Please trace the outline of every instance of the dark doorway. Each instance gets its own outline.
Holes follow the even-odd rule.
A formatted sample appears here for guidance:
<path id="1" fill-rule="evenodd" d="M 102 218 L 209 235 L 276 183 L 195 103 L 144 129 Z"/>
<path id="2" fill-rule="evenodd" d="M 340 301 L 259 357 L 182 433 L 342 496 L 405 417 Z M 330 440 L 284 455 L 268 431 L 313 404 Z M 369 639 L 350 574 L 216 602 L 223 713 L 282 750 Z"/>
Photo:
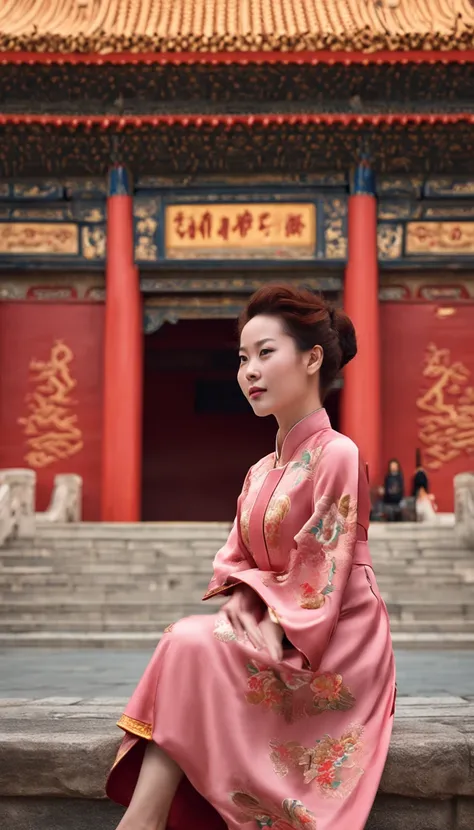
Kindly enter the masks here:
<path id="1" fill-rule="evenodd" d="M 232 320 L 183 320 L 174 325 L 166 323 L 157 333 L 145 337 L 145 353 L 142 518 L 146 521 L 230 521 L 234 517 L 237 498 L 247 469 L 262 456 L 273 450 L 277 426 L 274 417 L 257 418 L 240 391 L 236 380 L 238 345 L 236 322 Z M 338 395 L 335 391 L 328 399 L 328 409 L 334 425 L 337 429 Z"/>

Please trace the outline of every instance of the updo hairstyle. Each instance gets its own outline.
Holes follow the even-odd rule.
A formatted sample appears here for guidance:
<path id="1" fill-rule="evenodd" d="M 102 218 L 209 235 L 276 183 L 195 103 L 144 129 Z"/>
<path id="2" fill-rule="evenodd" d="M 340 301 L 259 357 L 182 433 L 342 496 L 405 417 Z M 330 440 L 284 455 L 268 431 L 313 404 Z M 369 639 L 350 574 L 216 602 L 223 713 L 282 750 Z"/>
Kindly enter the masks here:
<path id="1" fill-rule="evenodd" d="M 357 353 L 357 346 L 355 330 L 351 320 L 343 311 L 334 308 L 320 296 L 305 288 L 298 288 L 284 284 L 268 284 L 257 290 L 252 296 L 239 318 L 239 336 L 246 324 L 257 315 L 275 316 L 281 319 L 285 332 L 294 339 L 297 349 L 301 352 L 309 351 L 316 345 L 321 345 L 323 352 L 323 360 L 320 372 L 320 391 L 323 396 L 327 393 L 342 367 L 346 365 Z"/>

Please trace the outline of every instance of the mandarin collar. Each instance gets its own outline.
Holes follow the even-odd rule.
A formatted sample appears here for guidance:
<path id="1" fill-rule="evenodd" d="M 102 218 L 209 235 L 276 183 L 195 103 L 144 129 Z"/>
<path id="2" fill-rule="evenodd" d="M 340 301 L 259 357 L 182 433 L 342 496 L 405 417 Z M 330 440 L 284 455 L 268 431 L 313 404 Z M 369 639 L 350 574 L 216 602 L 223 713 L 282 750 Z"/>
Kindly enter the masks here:
<path id="1" fill-rule="evenodd" d="M 305 416 L 291 428 L 284 439 L 280 457 L 277 454 L 277 446 L 276 444 L 275 457 L 278 466 L 285 466 L 293 456 L 299 446 L 310 437 L 319 431 L 331 428 L 330 420 L 325 409 L 321 408 L 312 412 Z"/>

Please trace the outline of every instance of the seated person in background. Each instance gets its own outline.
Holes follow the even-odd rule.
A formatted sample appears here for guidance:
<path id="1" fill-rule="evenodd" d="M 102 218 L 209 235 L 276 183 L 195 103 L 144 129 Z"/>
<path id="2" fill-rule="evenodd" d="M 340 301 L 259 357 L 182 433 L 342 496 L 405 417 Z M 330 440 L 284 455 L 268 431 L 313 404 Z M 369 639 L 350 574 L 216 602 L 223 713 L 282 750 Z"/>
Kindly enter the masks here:
<path id="1" fill-rule="evenodd" d="M 404 480 L 400 465 L 397 459 L 391 459 L 388 466 L 388 470 L 384 480 L 383 497 L 384 508 L 388 520 L 400 520 L 401 516 L 401 508 L 400 504 L 404 497 Z"/>
<path id="2" fill-rule="evenodd" d="M 418 467 L 415 473 L 413 481 L 413 493 L 416 503 L 416 513 L 417 521 L 431 521 L 436 520 L 436 513 L 437 507 L 435 501 L 434 495 L 429 493 L 429 484 L 427 475 L 422 467 Z"/>

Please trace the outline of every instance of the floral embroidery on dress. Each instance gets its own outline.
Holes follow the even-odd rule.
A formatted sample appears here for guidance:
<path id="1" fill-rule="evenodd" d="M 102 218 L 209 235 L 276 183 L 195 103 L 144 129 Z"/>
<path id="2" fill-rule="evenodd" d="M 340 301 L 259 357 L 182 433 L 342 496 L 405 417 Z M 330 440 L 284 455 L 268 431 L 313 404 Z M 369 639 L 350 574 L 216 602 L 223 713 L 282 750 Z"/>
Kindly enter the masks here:
<path id="1" fill-rule="evenodd" d="M 295 588 L 305 582 L 314 587 L 315 580 L 319 578 L 323 581 L 326 568 L 331 569 L 333 559 L 338 566 L 351 557 L 357 529 L 357 502 L 345 494 L 336 502 L 326 494 L 317 501 L 312 518 L 295 539 L 295 546 L 291 552 L 286 569 L 280 572 L 268 572 L 262 575 L 262 581 L 268 586 L 279 584 Z M 331 578 L 330 584 L 326 583 L 326 595 L 335 589 Z"/>
<path id="2" fill-rule="evenodd" d="M 336 589 L 333 584 L 333 580 L 336 572 L 336 561 L 333 557 L 330 567 L 326 584 L 322 591 L 312 586 L 309 582 L 305 582 L 300 585 L 300 591 L 298 600 L 300 607 L 308 609 L 318 609 L 324 604 L 326 597 Z"/>
<path id="3" fill-rule="evenodd" d="M 310 450 L 306 449 L 303 450 L 300 461 L 292 462 L 289 472 L 296 473 L 296 476 L 291 486 L 297 486 L 303 479 L 312 475 L 322 452 L 322 446 Z"/>
<path id="4" fill-rule="evenodd" d="M 245 824 L 254 819 L 259 829 L 270 827 L 274 830 L 317 830 L 316 818 L 313 813 L 306 808 L 302 802 L 296 799 L 286 798 L 282 801 L 281 807 L 267 805 L 252 794 L 244 791 L 237 791 L 230 794 L 232 801 L 240 810 L 239 823 Z"/>
<path id="5" fill-rule="evenodd" d="M 227 617 L 223 616 L 218 616 L 215 622 L 213 632 L 215 638 L 222 642 L 226 642 L 236 641 L 237 637 L 231 624 Z"/>
<path id="6" fill-rule="evenodd" d="M 238 635 L 235 632 L 230 622 L 226 616 L 218 616 L 214 625 L 213 633 L 215 638 L 221 642 L 235 642 L 248 643 L 248 635 L 244 632 Z"/>
<path id="7" fill-rule="evenodd" d="M 350 496 L 346 494 L 339 499 L 338 503 L 332 502 L 328 510 L 323 513 L 315 525 L 309 531 L 318 542 L 326 546 L 336 546 L 339 535 L 347 533 L 349 529 L 348 522 L 351 506 Z M 318 513 L 318 505 L 327 497 L 323 497 L 318 503 L 315 508 L 315 513 Z"/>
<path id="8" fill-rule="evenodd" d="M 314 694 L 313 704 L 319 713 L 329 710 L 340 710 L 342 711 L 351 709 L 355 703 L 355 699 L 347 687 L 344 683 L 341 675 L 328 672 L 316 674 L 310 684 L 310 688 Z"/>
<path id="9" fill-rule="evenodd" d="M 329 673 L 316 673 L 285 669 L 275 669 L 254 660 L 247 664 L 249 674 L 246 697 L 247 702 L 253 705 L 261 705 L 265 708 L 283 716 L 286 722 L 290 723 L 300 718 L 318 715 L 329 710 L 348 710 L 354 705 L 355 700 L 347 687 L 343 684 L 341 676 Z"/>
<path id="10" fill-rule="evenodd" d="M 282 743 L 276 740 L 270 742 L 271 753 L 270 757 L 276 774 L 284 778 L 293 768 L 302 773 L 305 784 L 315 783 L 323 796 L 346 796 L 351 792 L 364 771 L 358 764 L 362 748 L 361 736 L 364 729 L 359 725 L 353 725 L 337 739 L 326 734 L 311 747 L 307 748 L 295 742 Z"/>
<path id="11" fill-rule="evenodd" d="M 266 540 L 269 550 L 277 548 L 280 541 L 280 529 L 282 523 L 290 511 L 291 505 L 290 499 L 285 493 L 272 498 L 266 510 L 264 522 L 264 528 Z"/>
<path id="12" fill-rule="evenodd" d="M 242 539 L 246 547 L 250 551 L 249 527 L 250 515 L 250 510 L 243 510 L 240 517 L 240 527 Z"/>

